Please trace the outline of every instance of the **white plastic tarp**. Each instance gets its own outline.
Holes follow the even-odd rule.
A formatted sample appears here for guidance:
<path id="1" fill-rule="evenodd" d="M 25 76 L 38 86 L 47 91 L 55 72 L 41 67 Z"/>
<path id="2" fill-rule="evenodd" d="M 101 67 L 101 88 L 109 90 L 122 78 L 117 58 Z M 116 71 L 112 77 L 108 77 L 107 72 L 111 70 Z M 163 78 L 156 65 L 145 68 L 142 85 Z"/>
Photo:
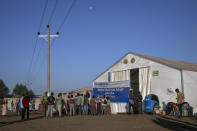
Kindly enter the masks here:
<path id="1" fill-rule="evenodd" d="M 150 86 L 151 76 L 151 72 L 149 67 L 143 67 L 145 68 L 140 68 L 139 71 L 139 90 L 141 93 L 143 99 L 144 101 L 145 96 L 148 94 L 150 94 Z"/>
<path id="2" fill-rule="evenodd" d="M 194 114 L 197 113 L 197 93 L 196 95 L 197 91 L 197 72 L 187 71 L 183 71 L 183 77 L 184 89 L 185 101 L 188 102 L 189 102 L 189 103 L 193 108 L 193 112 Z"/>

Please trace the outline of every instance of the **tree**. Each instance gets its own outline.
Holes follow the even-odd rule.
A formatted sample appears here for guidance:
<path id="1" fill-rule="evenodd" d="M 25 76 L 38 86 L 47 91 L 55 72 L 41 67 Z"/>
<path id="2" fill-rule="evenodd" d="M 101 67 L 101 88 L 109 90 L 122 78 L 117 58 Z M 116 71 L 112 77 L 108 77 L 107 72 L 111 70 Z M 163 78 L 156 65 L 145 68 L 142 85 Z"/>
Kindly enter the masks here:
<path id="1" fill-rule="evenodd" d="M 0 96 L 1 98 L 6 97 L 7 97 L 9 92 L 9 88 L 6 88 L 8 87 L 4 84 L 3 80 L 0 80 Z"/>
<path id="2" fill-rule="evenodd" d="M 32 90 L 28 90 L 26 86 L 22 84 L 18 84 L 18 82 L 13 90 L 13 93 L 11 93 L 15 96 L 20 96 L 24 94 L 27 94 L 31 97 L 33 97 L 34 93 Z"/>
<path id="3" fill-rule="evenodd" d="M 28 91 L 29 97 L 33 97 L 34 95 L 34 93 L 31 89 Z"/>

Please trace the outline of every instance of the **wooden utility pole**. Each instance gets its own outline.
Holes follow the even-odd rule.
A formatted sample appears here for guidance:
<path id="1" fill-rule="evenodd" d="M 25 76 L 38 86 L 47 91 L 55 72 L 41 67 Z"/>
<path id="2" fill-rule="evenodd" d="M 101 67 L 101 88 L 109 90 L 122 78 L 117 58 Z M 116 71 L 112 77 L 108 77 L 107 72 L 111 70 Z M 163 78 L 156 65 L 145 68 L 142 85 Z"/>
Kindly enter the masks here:
<path id="1" fill-rule="evenodd" d="M 50 35 L 50 27 L 51 26 L 47 25 L 47 35 L 40 35 L 40 32 L 38 32 L 38 36 L 44 38 L 47 42 L 47 92 L 50 93 L 50 41 L 51 39 L 59 36 L 59 32 L 56 33 L 56 35 Z"/>
<path id="2" fill-rule="evenodd" d="M 48 24 L 47 26 L 47 90 L 48 94 L 50 91 L 50 28 Z"/>

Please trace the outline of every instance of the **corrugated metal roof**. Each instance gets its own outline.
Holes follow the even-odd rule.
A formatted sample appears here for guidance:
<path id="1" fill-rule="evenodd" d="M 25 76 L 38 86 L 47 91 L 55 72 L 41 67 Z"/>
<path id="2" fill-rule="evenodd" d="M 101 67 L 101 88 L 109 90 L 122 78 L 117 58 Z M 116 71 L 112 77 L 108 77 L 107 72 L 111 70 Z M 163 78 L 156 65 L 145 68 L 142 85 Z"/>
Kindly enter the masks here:
<path id="1" fill-rule="evenodd" d="M 170 67 L 182 70 L 192 71 L 197 72 L 197 65 L 196 63 L 192 63 L 181 61 L 166 59 L 158 57 L 151 56 L 145 55 L 140 54 L 136 53 L 129 52 L 120 59 L 106 70 L 97 77 L 93 80 L 95 80 L 108 70 L 120 61 L 126 56 L 129 54 L 132 54 L 143 58 L 146 59 L 162 64 L 163 64 Z"/>

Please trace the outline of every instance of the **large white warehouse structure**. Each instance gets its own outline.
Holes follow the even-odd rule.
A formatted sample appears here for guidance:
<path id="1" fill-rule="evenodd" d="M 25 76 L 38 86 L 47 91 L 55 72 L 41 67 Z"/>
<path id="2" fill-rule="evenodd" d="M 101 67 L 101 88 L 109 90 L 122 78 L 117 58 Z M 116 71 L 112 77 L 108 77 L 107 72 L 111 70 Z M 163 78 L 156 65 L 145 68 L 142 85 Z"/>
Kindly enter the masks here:
<path id="1" fill-rule="evenodd" d="M 189 63 L 185 62 L 166 59 L 150 56 L 133 53 L 128 53 L 124 56 L 109 68 L 101 74 L 96 78 L 95 78 L 93 82 L 108 82 L 121 81 L 130 80 L 130 86 L 134 91 L 134 92 L 138 91 L 142 94 L 143 100 L 147 94 L 156 94 L 159 98 L 160 104 L 163 102 L 167 103 L 170 102 L 176 102 L 176 96 L 175 89 L 177 88 L 184 93 L 185 97 L 185 101 L 189 103 L 193 108 L 193 112 L 196 113 L 197 111 L 197 64 L 193 63 Z"/>

